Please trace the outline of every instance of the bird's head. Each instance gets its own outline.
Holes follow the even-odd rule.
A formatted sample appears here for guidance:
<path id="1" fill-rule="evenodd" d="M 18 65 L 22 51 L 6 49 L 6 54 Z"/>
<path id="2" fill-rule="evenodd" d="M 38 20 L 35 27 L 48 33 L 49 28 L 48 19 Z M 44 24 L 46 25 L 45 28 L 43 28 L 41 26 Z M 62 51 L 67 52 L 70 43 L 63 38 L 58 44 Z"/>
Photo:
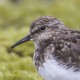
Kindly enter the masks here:
<path id="1" fill-rule="evenodd" d="M 30 27 L 30 34 L 25 37 L 13 45 L 11 48 L 13 48 L 18 45 L 25 42 L 32 40 L 36 43 L 40 42 L 41 41 L 46 39 L 46 40 L 50 38 L 51 36 L 52 38 L 51 34 L 53 34 L 55 30 L 64 29 L 66 28 L 62 22 L 56 18 L 55 18 L 51 16 L 44 16 L 42 17 L 41 17 L 33 22 Z"/>

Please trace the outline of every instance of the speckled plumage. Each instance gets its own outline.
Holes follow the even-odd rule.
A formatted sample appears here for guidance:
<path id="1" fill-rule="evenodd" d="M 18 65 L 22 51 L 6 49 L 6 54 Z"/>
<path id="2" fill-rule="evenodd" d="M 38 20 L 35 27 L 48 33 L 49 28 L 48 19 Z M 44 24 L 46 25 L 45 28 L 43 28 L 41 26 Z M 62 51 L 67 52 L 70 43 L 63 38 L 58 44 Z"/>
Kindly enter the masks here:
<path id="1" fill-rule="evenodd" d="M 48 78 L 50 79 L 47 78 L 47 79 L 42 75 L 45 74 L 46 74 L 44 70 L 42 74 L 39 68 L 46 68 L 42 65 L 48 62 L 46 61 L 48 60 L 52 60 L 54 59 L 57 63 L 59 65 L 63 67 L 64 69 L 69 70 L 71 69 L 73 73 L 74 72 L 78 72 L 80 69 L 80 31 L 70 30 L 66 27 L 65 26 L 62 22 L 55 18 L 51 17 L 42 17 L 32 23 L 31 27 L 31 31 L 34 31 L 30 33 L 33 35 L 34 35 L 35 48 L 35 52 L 34 59 L 35 65 L 40 74 L 47 80 L 58 80 L 58 79 L 56 79 L 58 77 L 56 74 L 56 78 L 55 77 L 52 79 Z M 46 25 L 47 27 L 47 29 L 42 31 L 38 30 L 38 28 L 44 26 L 42 25 Z M 67 80 L 67 79 L 68 78 L 62 78 L 64 79 L 59 79 L 60 80 Z M 77 78 L 78 76 L 75 78 L 74 79 L 79 80 Z M 73 80 L 73 79 L 72 77 L 72 79 L 68 79 L 68 80 Z M 52 72 L 55 73 L 51 75 L 53 75 L 56 73 Z M 54 66 L 53 63 L 52 66 Z M 50 70 L 53 71 L 55 70 Z M 34 32 L 36 33 L 33 33 Z"/>
<path id="2" fill-rule="evenodd" d="M 40 42 L 40 45 L 38 42 L 38 46 L 40 46 L 36 48 L 35 53 L 38 54 L 37 58 L 35 54 L 35 61 L 38 66 L 40 61 L 44 62 L 43 61 L 45 62 L 45 56 L 47 56 L 51 54 L 53 56 L 54 56 L 59 63 L 67 66 L 67 68 L 73 67 L 74 65 L 74 70 L 77 71 L 75 70 L 80 70 L 80 32 L 76 32 L 72 30 L 65 30 L 61 29 L 63 30 L 58 30 L 58 33 L 55 29 L 54 33 L 51 33 L 52 36 L 48 39 L 44 41 Z M 55 34 L 56 33 L 58 34 Z M 41 61 L 40 60 L 41 58 Z"/>
<path id="3" fill-rule="evenodd" d="M 32 32 L 30 33 L 33 35 L 34 35 L 34 41 L 36 46 L 35 50 L 35 62 L 38 67 L 39 63 L 40 61 L 40 63 L 45 62 L 45 56 L 46 56 L 50 55 L 45 53 L 48 53 L 45 51 L 51 51 L 50 54 L 54 56 L 61 64 L 61 62 L 63 63 L 69 67 L 70 67 L 74 66 L 76 69 L 80 68 L 80 62 L 79 64 L 80 58 L 79 54 L 80 56 L 80 31 L 70 30 L 67 28 L 65 26 L 62 22 L 55 18 L 51 17 L 42 17 L 32 23 L 31 28 L 31 32 L 34 29 L 34 32 L 37 31 L 36 34 L 36 35 Z M 47 29 L 43 31 L 41 31 L 37 29 L 35 29 L 36 27 L 38 28 L 44 26 L 42 25 L 46 25 L 47 27 Z M 50 50 L 53 48 L 54 48 L 54 50 Z M 36 57 L 36 55 L 37 55 L 39 56 Z M 53 46 L 50 46 L 51 45 Z"/>
<path id="4" fill-rule="evenodd" d="M 22 43 L 30 40 L 30 39 L 34 41 L 35 47 L 34 58 L 34 62 L 35 66 L 42 77 L 46 80 L 80 80 L 80 31 L 71 30 L 69 29 L 59 20 L 58 19 L 51 16 L 44 16 L 42 17 L 41 17 L 33 22 L 30 27 L 30 34 L 26 37 L 25 37 L 18 42 L 12 46 L 12 48 Z"/>

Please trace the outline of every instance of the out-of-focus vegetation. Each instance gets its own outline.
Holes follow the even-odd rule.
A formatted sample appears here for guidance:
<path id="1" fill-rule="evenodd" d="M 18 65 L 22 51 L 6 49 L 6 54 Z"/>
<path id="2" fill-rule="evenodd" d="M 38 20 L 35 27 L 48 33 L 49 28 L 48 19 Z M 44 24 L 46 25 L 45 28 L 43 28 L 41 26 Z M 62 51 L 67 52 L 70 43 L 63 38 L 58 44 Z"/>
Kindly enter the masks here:
<path id="1" fill-rule="evenodd" d="M 32 58 L 34 50 L 33 52 L 33 48 L 34 49 L 32 41 L 21 45 L 12 50 L 11 51 L 10 46 L 16 42 L 16 41 L 20 39 L 24 36 L 28 34 L 29 30 L 29 27 L 33 20 L 34 20 L 38 17 L 43 16 L 54 16 L 62 20 L 65 24 L 71 28 L 78 29 L 79 31 L 80 27 L 80 0 L 0 0 L 0 80 L 41 80 L 43 79 L 39 76 L 34 67 Z"/>

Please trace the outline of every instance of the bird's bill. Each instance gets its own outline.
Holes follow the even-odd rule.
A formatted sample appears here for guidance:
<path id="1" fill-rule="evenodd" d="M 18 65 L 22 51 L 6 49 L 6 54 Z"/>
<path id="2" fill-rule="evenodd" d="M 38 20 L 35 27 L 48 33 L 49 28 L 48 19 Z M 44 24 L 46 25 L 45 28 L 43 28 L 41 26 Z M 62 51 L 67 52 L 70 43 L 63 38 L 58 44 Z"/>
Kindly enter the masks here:
<path id="1" fill-rule="evenodd" d="M 31 40 L 32 38 L 30 34 L 28 35 L 17 42 L 13 45 L 10 47 L 13 48 L 23 43 Z"/>

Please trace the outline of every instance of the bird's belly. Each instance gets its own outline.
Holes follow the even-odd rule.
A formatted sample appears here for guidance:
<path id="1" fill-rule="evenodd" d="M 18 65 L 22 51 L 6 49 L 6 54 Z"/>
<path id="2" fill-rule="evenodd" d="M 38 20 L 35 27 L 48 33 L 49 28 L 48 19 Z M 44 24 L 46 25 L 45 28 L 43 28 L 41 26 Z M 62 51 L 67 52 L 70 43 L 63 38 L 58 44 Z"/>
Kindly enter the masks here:
<path id="1" fill-rule="evenodd" d="M 38 72 L 39 70 L 40 75 L 46 80 L 80 80 L 80 72 L 73 72 L 73 70 L 69 69 L 67 69 L 64 67 L 60 65 L 54 60 L 46 60 L 44 64 L 43 62 L 43 65 L 39 67 Z"/>

